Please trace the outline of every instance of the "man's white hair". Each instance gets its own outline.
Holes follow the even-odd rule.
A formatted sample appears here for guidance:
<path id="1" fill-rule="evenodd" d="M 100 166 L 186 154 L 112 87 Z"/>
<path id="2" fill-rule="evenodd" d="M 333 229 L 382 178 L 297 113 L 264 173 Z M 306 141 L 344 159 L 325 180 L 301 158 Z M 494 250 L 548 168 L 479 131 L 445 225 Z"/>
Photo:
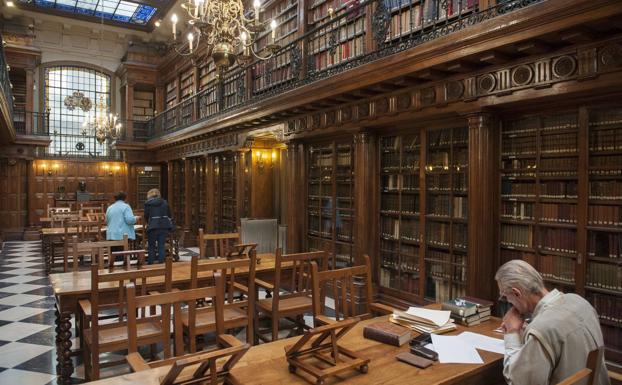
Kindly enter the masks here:
<path id="1" fill-rule="evenodd" d="M 531 293 L 539 293 L 545 289 L 544 283 L 542 277 L 535 268 L 525 261 L 516 259 L 518 260 L 511 260 L 500 267 L 495 275 L 495 279 L 498 283 L 501 290 L 508 290 L 511 288 L 519 288 Z"/>

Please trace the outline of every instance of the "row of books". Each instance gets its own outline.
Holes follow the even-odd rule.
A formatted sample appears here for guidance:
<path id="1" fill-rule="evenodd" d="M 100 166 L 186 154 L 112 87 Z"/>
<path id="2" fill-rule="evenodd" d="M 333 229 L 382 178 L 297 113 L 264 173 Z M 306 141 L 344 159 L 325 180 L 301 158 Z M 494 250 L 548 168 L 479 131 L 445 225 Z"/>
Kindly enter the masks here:
<path id="1" fill-rule="evenodd" d="M 535 173 L 536 165 L 534 159 L 519 159 L 513 158 L 515 159 L 503 159 L 501 165 L 501 170 L 533 170 Z"/>
<path id="2" fill-rule="evenodd" d="M 501 245 L 505 246 L 518 247 L 531 248 L 533 243 L 533 232 L 531 226 L 519 225 L 502 224 L 501 227 L 500 241 Z"/>
<path id="3" fill-rule="evenodd" d="M 403 272 L 410 273 L 415 273 L 419 271 L 419 262 L 418 255 L 413 255 L 403 254 L 399 255 L 396 253 L 384 251 L 383 250 L 381 260 L 381 265 L 387 268 L 395 270 L 399 270 Z"/>
<path id="4" fill-rule="evenodd" d="M 537 138 L 534 136 L 530 136 L 526 137 L 521 137 L 513 138 L 510 140 L 504 140 L 502 143 L 502 148 L 501 152 L 502 156 L 527 155 L 535 155 L 537 146 Z"/>
<path id="5" fill-rule="evenodd" d="M 381 158 L 381 167 L 383 171 L 388 170 L 399 170 L 400 168 L 410 170 L 419 168 L 419 158 L 418 153 L 402 153 L 396 152 L 390 151 L 392 152 L 383 152 Z"/>
<path id="6" fill-rule="evenodd" d="M 364 49 L 365 45 L 363 36 L 359 35 L 339 43 L 334 50 L 331 49 L 324 44 L 319 48 L 311 50 L 315 67 L 315 71 L 319 71 L 334 65 L 349 61 L 353 58 L 365 54 Z"/>
<path id="7" fill-rule="evenodd" d="M 401 196 L 401 197 L 395 194 L 384 194 L 381 198 L 381 211 L 389 213 L 396 213 L 414 214 L 418 213 L 419 207 L 419 196 L 415 194 L 410 194 Z"/>
<path id="8" fill-rule="evenodd" d="M 525 182 L 515 182 L 503 180 L 501 184 L 501 196 L 505 198 L 533 197 L 535 197 L 535 183 Z"/>
<path id="9" fill-rule="evenodd" d="M 601 226 L 601 225 L 608 226 L 617 226 L 622 225 L 622 206 L 612 205 L 593 205 L 589 204 L 588 207 L 588 225 Z"/>
<path id="10" fill-rule="evenodd" d="M 610 181 L 590 181 L 589 186 L 589 199 L 610 200 L 622 200 L 622 181 L 618 180 L 612 180 Z"/>
<path id="11" fill-rule="evenodd" d="M 410 258 L 414 258 L 418 257 L 419 247 L 416 245 L 405 243 L 400 244 L 394 240 L 385 238 L 381 238 L 381 243 L 380 247 L 383 252 L 394 254 L 401 254 L 407 256 Z"/>
<path id="12" fill-rule="evenodd" d="M 549 255 L 542 255 L 540 258 L 540 273 L 545 278 L 549 278 L 570 283 L 574 283 L 575 279 L 575 259 Z"/>
<path id="13" fill-rule="evenodd" d="M 589 151 L 601 151 L 622 150 L 622 127 L 617 129 L 605 130 L 590 131 L 589 138 Z"/>
<path id="14" fill-rule="evenodd" d="M 401 148 L 401 144 L 403 143 L 403 148 L 404 152 L 415 152 L 419 150 L 420 146 L 420 139 L 419 135 L 411 135 L 407 136 L 394 136 L 382 137 L 380 140 L 380 145 L 381 151 L 386 152 L 399 152 Z"/>
<path id="15" fill-rule="evenodd" d="M 416 191 L 419 187 L 419 177 L 416 175 L 397 175 L 393 174 L 389 175 L 383 174 L 385 175 L 381 175 L 382 185 L 382 190 L 387 192 L 390 191 Z"/>
<path id="16" fill-rule="evenodd" d="M 399 275 L 397 271 L 381 267 L 380 269 L 379 282 L 380 286 L 404 291 L 410 293 L 416 294 L 419 290 L 419 278 L 418 274 L 403 274 Z"/>
<path id="17" fill-rule="evenodd" d="M 607 263 L 602 263 L 591 261 L 588 263 L 587 270 L 586 285 L 594 287 L 612 290 L 622 290 L 622 279 L 619 278 L 622 276 L 622 268 L 619 264 L 615 265 Z"/>
<path id="18" fill-rule="evenodd" d="M 517 220 L 534 220 L 534 203 L 522 202 L 505 201 L 502 202 L 501 217 L 503 218 Z"/>
<path id="19" fill-rule="evenodd" d="M 451 180 L 449 174 L 426 174 L 426 188 L 431 191 L 451 191 Z"/>
<path id="20" fill-rule="evenodd" d="M 468 327 L 477 325 L 490 319 L 492 310 L 493 302 L 473 297 L 463 296 L 442 303 L 441 308 L 444 310 L 449 310 L 451 313 L 451 317 L 455 323 L 463 325 Z"/>
<path id="21" fill-rule="evenodd" d="M 622 169 L 622 155 L 609 154 L 606 156 L 594 156 L 590 157 L 589 161 L 590 167 L 595 168 L 601 167 L 608 168 L 613 166 L 614 168 Z"/>
<path id="22" fill-rule="evenodd" d="M 578 165 L 578 157 L 573 156 L 569 157 L 547 158 L 540 159 L 539 168 L 540 172 L 555 170 L 561 170 L 566 172 L 570 174 L 574 172 L 575 176 L 579 166 Z"/>
<path id="23" fill-rule="evenodd" d="M 576 231 L 568 229 L 546 228 L 541 228 L 538 247 L 543 250 L 556 252 L 571 253 L 576 253 L 577 246 Z"/>
<path id="24" fill-rule="evenodd" d="M 401 223 L 398 219 L 391 217 L 381 217 L 381 235 L 395 240 L 400 239 L 413 242 L 417 242 L 420 241 L 419 225 L 418 221 L 402 219 Z"/>
<path id="25" fill-rule="evenodd" d="M 428 147 L 431 148 L 445 146 L 450 145 L 450 144 L 463 146 L 468 144 L 468 129 L 443 129 L 441 130 L 435 130 L 427 132 L 428 138 Z M 453 132 L 453 138 L 452 135 L 452 130 Z"/>
<path id="26" fill-rule="evenodd" d="M 445 280 L 432 277 L 427 277 L 426 281 L 425 296 L 427 298 L 429 298 L 438 303 L 441 303 L 453 297 L 466 295 L 466 289 L 464 285 L 457 283 L 450 283 Z"/>
<path id="27" fill-rule="evenodd" d="M 600 318 L 605 320 L 622 324 L 622 298 L 598 293 L 594 293 L 588 298 L 597 312 Z"/>
<path id="28" fill-rule="evenodd" d="M 427 206 L 426 213 L 438 216 L 450 216 L 451 206 L 450 199 L 450 195 L 428 195 L 426 205 Z"/>
<path id="29" fill-rule="evenodd" d="M 541 206 L 541 213 L 540 220 L 549 222 L 564 223 L 577 223 L 577 204 L 558 204 L 542 203 Z"/>
<path id="30" fill-rule="evenodd" d="M 309 183 L 308 188 L 308 192 L 309 196 L 316 197 L 316 196 L 329 197 L 332 195 L 332 184 Z"/>
<path id="31" fill-rule="evenodd" d="M 577 181 L 560 181 L 558 182 L 548 181 L 540 183 L 540 197 L 544 198 L 567 199 L 576 199 L 578 196 Z"/>
<path id="32" fill-rule="evenodd" d="M 593 257 L 607 258 L 618 259 L 622 257 L 622 233 L 611 233 L 596 231 L 590 231 L 588 238 L 588 256 Z"/>

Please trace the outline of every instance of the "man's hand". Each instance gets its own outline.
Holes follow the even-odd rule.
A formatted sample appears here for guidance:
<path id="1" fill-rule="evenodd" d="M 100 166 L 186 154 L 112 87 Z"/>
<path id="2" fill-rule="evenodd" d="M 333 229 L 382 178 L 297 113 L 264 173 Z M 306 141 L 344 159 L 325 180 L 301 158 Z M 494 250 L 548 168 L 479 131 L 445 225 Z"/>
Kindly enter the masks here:
<path id="1" fill-rule="evenodd" d="M 519 312 L 513 306 L 506 314 L 503 319 L 501 327 L 504 331 L 504 333 L 516 333 L 520 332 L 523 326 L 524 321 Z"/>

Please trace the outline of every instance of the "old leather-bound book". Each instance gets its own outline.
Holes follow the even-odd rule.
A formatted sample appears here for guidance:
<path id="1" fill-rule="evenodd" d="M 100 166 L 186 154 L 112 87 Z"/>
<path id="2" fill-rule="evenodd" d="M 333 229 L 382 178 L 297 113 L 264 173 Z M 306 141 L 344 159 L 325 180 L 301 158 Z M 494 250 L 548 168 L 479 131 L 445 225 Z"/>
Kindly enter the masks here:
<path id="1" fill-rule="evenodd" d="M 388 322 L 377 322 L 365 327 L 363 333 L 364 337 L 370 339 L 396 346 L 401 346 L 410 340 L 411 336 L 411 332 L 407 328 Z"/>

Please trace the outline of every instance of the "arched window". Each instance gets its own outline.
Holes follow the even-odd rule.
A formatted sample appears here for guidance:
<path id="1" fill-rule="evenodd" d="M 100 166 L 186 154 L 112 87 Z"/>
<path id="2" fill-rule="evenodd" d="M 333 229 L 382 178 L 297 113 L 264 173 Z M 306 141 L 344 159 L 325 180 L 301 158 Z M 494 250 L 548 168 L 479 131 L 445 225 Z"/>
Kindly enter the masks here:
<path id="1" fill-rule="evenodd" d="M 111 77 L 106 73 L 90 68 L 71 65 L 45 67 L 45 82 L 44 111 L 49 111 L 49 130 L 52 141 L 47 151 L 49 155 L 75 157 L 107 157 L 112 155 L 107 143 L 99 144 L 96 140 L 92 132 L 86 132 L 82 126 L 89 115 L 94 116 L 99 114 L 97 104 L 103 101 L 106 111 L 111 104 Z M 89 99 L 80 104 L 80 99 Z M 90 110 L 85 110 L 90 101 Z"/>

